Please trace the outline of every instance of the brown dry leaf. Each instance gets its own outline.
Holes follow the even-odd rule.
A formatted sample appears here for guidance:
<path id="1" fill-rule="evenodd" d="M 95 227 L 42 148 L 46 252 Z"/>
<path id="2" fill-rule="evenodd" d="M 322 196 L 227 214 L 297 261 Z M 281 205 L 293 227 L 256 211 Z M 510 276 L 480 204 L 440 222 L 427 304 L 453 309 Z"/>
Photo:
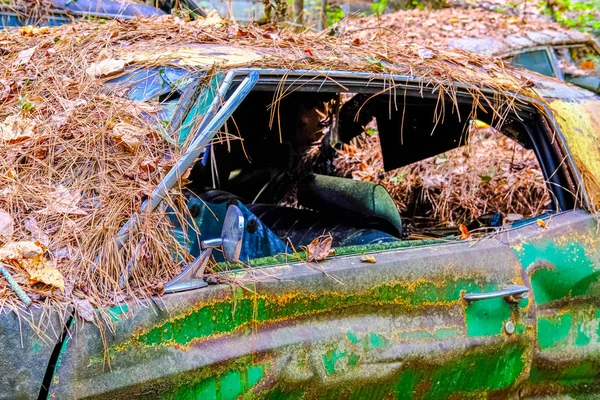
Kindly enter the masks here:
<path id="1" fill-rule="evenodd" d="M 544 229 L 547 228 L 547 225 L 545 221 L 541 219 L 537 219 L 536 221 L 539 227 L 544 228 Z"/>
<path id="2" fill-rule="evenodd" d="M 32 137 L 34 133 L 33 130 L 36 125 L 33 121 L 25 118 L 20 114 L 7 116 L 4 121 L 0 123 L 0 140 L 10 143 L 16 143 Z"/>
<path id="3" fill-rule="evenodd" d="M 65 287 L 64 277 L 52 263 L 46 259 L 44 255 L 46 248 L 38 242 L 26 241 L 18 241 L 9 243 L 0 248 L 0 261 L 9 262 L 22 268 L 28 272 L 30 281 L 33 283 L 41 282 L 45 284 L 50 285 L 64 291 Z"/>
<path id="4" fill-rule="evenodd" d="M 376 263 L 376 259 L 372 256 L 371 255 L 367 255 L 364 253 L 362 253 L 361 260 L 361 262 L 370 263 Z"/>
<path id="5" fill-rule="evenodd" d="M 142 143 L 142 138 L 144 134 L 141 129 L 133 125 L 123 122 L 116 124 L 113 128 L 112 136 L 117 143 L 122 145 L 130 151 L 135 152 L 139 147 Z"/>
<path id="6" fill-rule="evenodd" d="M 38 27 L 30 25 L 22 27 L 19 28 L 19 34 L 23 36 L 30 37 L 35 36 L 41 34 L 45 34 L 49 32 L 49 27 Z"/>
<path id="7" fill-rule="evenodd" d="M 461 224 L 459 225 L 459 229 L 461 233 L 461 235 L 460 239 L 462 240 L 466 240 L 470 238 L 471 236 L 471 235 L 468 229 L 465 225 Z"/>
<path id="8" fill-rule="evenodd" d="M 100 77 L 108 75 L 117 72 L 123 71 L 126 64 L 124 60 L 107 59 L 91 64 L 86 70 L 86 74 L 93 77 Z"/>
<path id="9" fill-rule="evenodd" d="M 12 88 L 13 82 L 4 79 L 0 79 L 0 101 L 2 101 L 8 98 L 12 90 Z"/>
<path id="10" fill-rule="evenodd" d="M 583 69 L 586 69 L 591 70 L 595 69 L 595 66 L 593 61 L 585 61 L 580 63 L 580 67 Z"/>
<path id="11" fill-rule="evenodd" d="M 45 250 L 41 245 L 35 242 L 29 241 L 20 241 L 18 242 L 12 242 L 8 243 L 0 248 L 0 261 L 15 261 L 18 263 L 25 259 L 33 258 L 39 256 L 43 254 Z"/>
<path id="12" fill-rule="evenodd" d="M 64 278 L 55 265 L 41 255 L 32 259 L 27 263 L 22 264 L 29 274 L 30 282 L 35 283 L 40 282 L 57 288 L 64 292 L 65 290 L 65 285 Z"/>
<path id="13" fill-rule="evenodd" d="M 50 241 L 49 236 L 41 229 L 39 227 L 34 217 L 29 217 L 24 220 L 23 224 L 26 230 L 27 230 L 31 233 L 32 237 L 38 241 L 45 246 L 48 246 Z"/>
<path id="14" fill-rule="evenodd" d="M 86 215 L 88 214 L 78 206 L 78 205 L 81 200 L 81 192 L 74 190 L 70 190 L 62 185 L 59 185 L 54 192 L 50 194 L 51 198 L 46 208 L 38 211 L 39 213 L 47 215 L 54 214 Z"/>
<path id="15" fill-rule="evenodd" d="M 15 65 L 18 66 L 26 64 L 30 61 L 37 48 L 35 45 L 34 47 L 24 50 L 20 51 L 15 61 Z"/>
<path id="16" fill-rule="evenodd" d="M 94 309 L 90 302 L 85 299 L 73 298 L 72 302 L 75 308 L 76 314 L 84 320 L 88 322 L 93 322 L 95 315 Z"/>
<path id="17" fill-rule="evenodd" d="M 14 221 L 10 214 L 4 210 L 0 209 L 0 235 L 7 239 L 11 239 L 14 232 Z"/>
<path id="18" fill-rule="evenodd" d="M 332 243 L 332 237 L 329 233 L 329 235 L 324 235 L 316 238 L 312 241 L 306 246 L 306 260 L 309 262 L 313 262 L 320 261 L 326 259 L 330 255 L 335 254 L 335 250 L 331 249 Z"/>

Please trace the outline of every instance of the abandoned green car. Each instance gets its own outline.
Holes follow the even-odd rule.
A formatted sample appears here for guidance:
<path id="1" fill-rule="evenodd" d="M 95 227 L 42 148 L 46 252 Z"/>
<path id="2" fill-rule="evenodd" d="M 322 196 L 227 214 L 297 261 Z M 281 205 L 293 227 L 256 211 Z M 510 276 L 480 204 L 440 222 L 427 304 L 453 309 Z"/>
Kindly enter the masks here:
<path id="1" fill-rule="evenodd" d="M 123 62 L 103 78 L 108 91 L 127 87 L 126 96 L 137 101 L 160 103 L 160 120 L 169 122 L 160 137 L 186 150 L 143 204 L 146 210 L 158 209 L 162 200 L 185 176 L 188 213 L 185 220 L 173 218 L 172 231 L 195 259 L 165 284 L 163 296 L 124 302 L 102 312 L 109 317 L 98 325 L 53 310 L 34 330 L 10 310 L 0 315 L 0 351 L 3 361 L 0 377 L 0 398 L 47 398 L 282 399 L 402 399 L 527 398 L 600 393 L 600 235 L 595 210 L 600 201 L 599 98 L 587 91 L 534 75 L 532 82 L 503 73 L 500 65 L 481 69 L 482 57 L 471 63 L 465 53 L 441 53 L 428 48 L 403 48 L 374 60 L 372 51 L 351 44 L 340 54 L 326 38 L 320 48 L 259 45 L 256 31 L 237 44 L 193 43 L 158 49 L 149 43 L 144 51 L 119 48 L 110 54 Z M 373 183 L 338 176 L 326 153 L 376 124 L 386 171 L 394 170 L 466 145 L 465 133 L 474 119 L 496 126 L 500 133 L 534 153 L 551 196 L 538 214 L 525 219 L 480 219 L 476 234 L 454 226 L 436 236 L 436 224 L 427 225 L 427 237 L 419 231 L 418 212 L 402 216 L 386 189 Z M 124 247 L 144 213 L 139 213 L 122 226 L 117 243 Z M 311 168 L 300 166 L 301 155 L 318 140 L 317 153 Z M 328 104 L 333 121 L 323 133 L 321 115 Z M 32 307 L 29 312 L 37 322 L 49 309 Z M 124 286 L 136 267 L 128 264 L 121 277 Z M 521 93 L 492 89 L 495 81 Z M 242 140 L 228 140 L 224 133 L 237 131 Z M 455 81 L 461 72 L 470 76 L 468 82 Z M 219 272 L 205 278 L 205 267 Z"/>

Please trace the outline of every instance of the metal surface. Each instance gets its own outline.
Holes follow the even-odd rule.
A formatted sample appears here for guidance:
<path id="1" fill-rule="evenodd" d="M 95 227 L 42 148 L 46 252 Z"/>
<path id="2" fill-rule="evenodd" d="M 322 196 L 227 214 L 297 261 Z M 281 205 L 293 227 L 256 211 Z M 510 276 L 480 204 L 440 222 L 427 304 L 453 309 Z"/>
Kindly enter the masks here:
<path id="1" fill-rule="evenodd" d="M 172 293 L 204 287 L 208 285 L 203 279 L 205 269 L 209 261 L 212 254 L 212 248 L 203 251 L 182 273 L 164 285 L 164 293 Z"/>
<path id="2" fill-rule="evenodd" d="M 205 240 L 201 243 L 205 249 L 201 253 L 182 273 L 170 281 L 165 286 L 165 293 L 170 293 L 199 288 L 207 286 L 207 284 L 203 279 L 205 269 L 212 255 L 212 249 L 217 247 L 222 246 L 226 261 L 234 262 L 238 262 L 241 251 L 244 227 L 244 217 L 240 209 L 234 205 L 229 206 L 225 217 L 221 234 L 221 238 Z"/>
<path id="3" fill-rule="evenodd" d="M 66 321 L 61 313 L 53 311 L 35 305 L 19 315 L 10 311 L 0 311 L 0 354 L 2 358 L 0 369 L 0 399 L 37 399 L 55 345 L 59 340 Z"/>
<path id="4" fill-rule="evenodd" d="M 224 221 L 222 234 L 221 236 L 224 255 L 226 260 L 232 262 L 239 262 L 240 253 L 241 253 L 244 228 L 244 217 L 241 210 L 236 205 L 229 205 Z"/>
<path id="5" fill-rule="evenodd" d="M 479 241 L 476 245 L 460 241 L 454 244 L 408 248 L 377 254 L 377 263 L 364 266 L 359 256 L 335 258 L 316 267 L 303 263 L 235 272 L 238 282 L 251 290 L 222 285 L 164 296 L 160 302 L 149 302 L 142 306 L 129 304 L 127 316 L 119 318 L 114 336 L 106 338 L 111 369 L 104 368 L 105 352 L 97 328 L 87 323 L 63 351 L 51 390 L 55 398 L 87 397 L 92 398 L 141 398 L 151 393 L 154 398 L 176 399 L 295 398 L 313 399 L 334 398 L 431 398 L 503 396 L 519 387 L 526 378 L 535 341 L 535 322 L 532 302 L 509 304 L 500 299 L 474 303 L 466 308 L 461 296 L 462 291 L 493 291 L 511 281 L 527 284 L 526 277 L 517 259 L 506 244 L 493 239 Z M 504 331 L 507 319 L 515 321 L 515 332 L 509 339 Z M 482 373 L 469 373 L 475 368 Z"/>
<path id="6" fill-rule="evenodd" d="M 494 299 L 498 298 L 502 298 L 508 301 L 512 297 L 520 299 L 522 298 L 526 298 L 525 294 L 530 290 L 528 287 L 521 285 L 511 285 L 506 288 L 501 290 L 483 293 L 474 293 L 466 294 L 464 297 L 465 300 L 471 302 Z"/>

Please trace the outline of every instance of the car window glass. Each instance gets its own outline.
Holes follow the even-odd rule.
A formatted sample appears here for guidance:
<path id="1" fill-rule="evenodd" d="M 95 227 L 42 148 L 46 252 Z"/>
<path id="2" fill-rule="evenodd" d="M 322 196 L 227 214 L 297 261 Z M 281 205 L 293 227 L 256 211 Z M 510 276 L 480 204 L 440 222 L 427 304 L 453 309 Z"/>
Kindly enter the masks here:
<path id="1" fill-rule="evenodd" d="M 189 72 L 180 68 L 164 67 L 152 68 L 133 69 L 125 72 L 117 77 L 111 79 L 105 83 L 106 87 L 112 92 L 119 94 L 129 99 L 142 102 L 154 104 L 158 106 L 157 111 L 151 115 L 147 113 L 146 117 L 150 120 L 160 129 L 164 129 L 169 123 L 178 104 L 184 89 L 192 80 Z"/>
<path id="2" fill-rule="evenodd" d="M 550 58 L 546 50 L 542 49 L 543 50 L 537 50 L 521 53 L 514 56 L 510 61 L 512 65 L 529 70 L 551 77 L 555 76 Z"/>

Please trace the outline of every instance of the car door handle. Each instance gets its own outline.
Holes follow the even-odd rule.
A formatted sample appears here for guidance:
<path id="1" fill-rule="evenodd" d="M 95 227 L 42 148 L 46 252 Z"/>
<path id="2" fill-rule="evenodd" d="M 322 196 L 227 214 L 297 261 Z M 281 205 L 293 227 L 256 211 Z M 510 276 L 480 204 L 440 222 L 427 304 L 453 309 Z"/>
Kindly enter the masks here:
<path id="1" fill-rule="evenodd" d="M 465 295 L 464 299 L 469 302 L 499 298 L 503 298 L 507 301 L 512 302 L 517 302 L 523 299 L 528 297 L 530 288 L 520 285 L 511 285 L 506 288 L 502 290 L 490 292 L 482 293 L 470 293 Z"/>

